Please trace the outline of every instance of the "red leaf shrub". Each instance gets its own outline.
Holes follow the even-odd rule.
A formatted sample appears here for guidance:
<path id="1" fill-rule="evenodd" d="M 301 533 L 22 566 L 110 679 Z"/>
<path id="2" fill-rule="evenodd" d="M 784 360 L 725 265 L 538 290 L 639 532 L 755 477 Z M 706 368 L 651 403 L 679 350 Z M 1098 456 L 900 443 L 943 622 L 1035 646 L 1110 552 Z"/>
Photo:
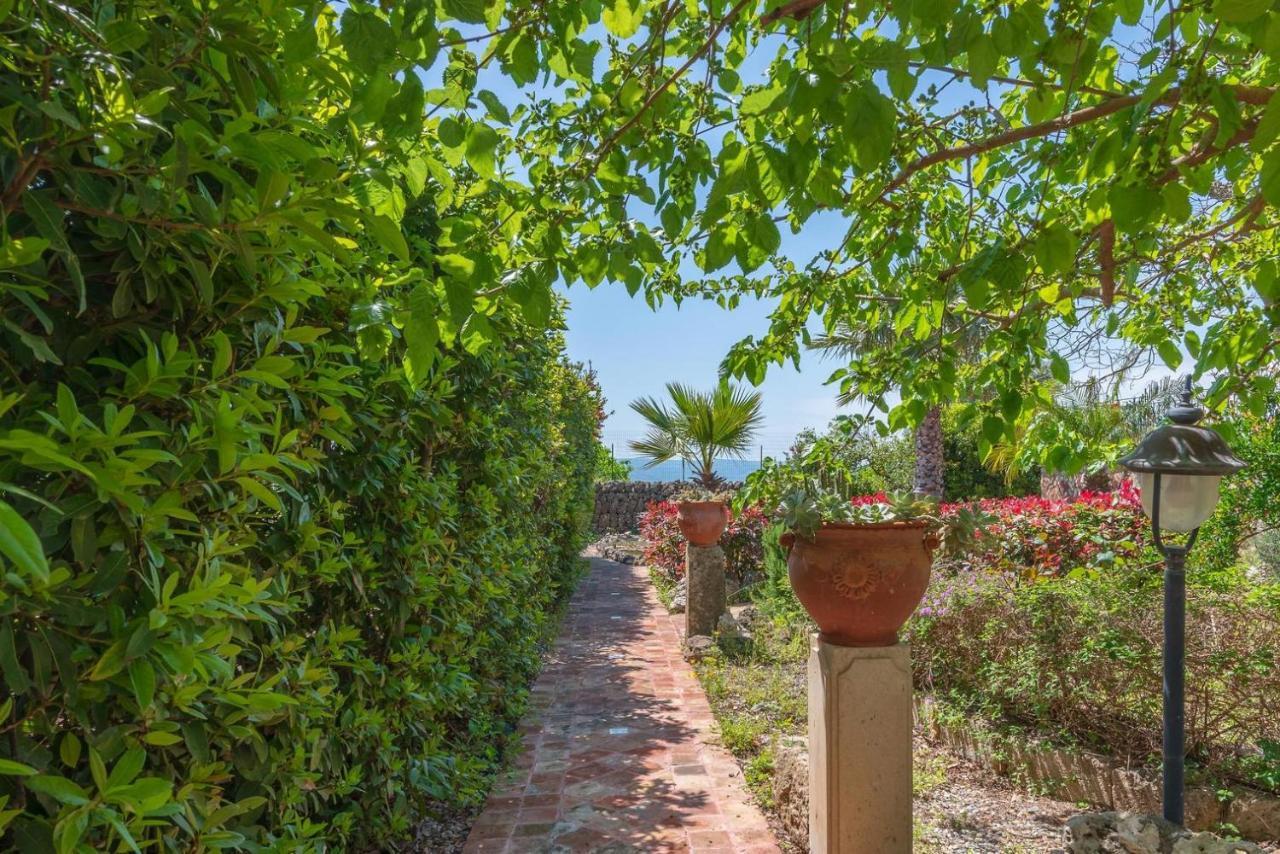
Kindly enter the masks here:
<path id="1" fill-rule="evenodd" d="M 957 569 L 978 569 L 1015 574 L 1025 578 L 1065 575 L 1075 569 L 1109 565 L 1141 558 L 1149 539 L 1148 521 L 1142 510 L 1137 489 L 1125 480 L 1116 491 L 1099 493 L 1083 492 L 1075 501 L 1054 500 L 1031 496 L 1019 498 L 984 499 L 976 503 L 996 519 L 978 532 L 975 547 L 955 562 Z M 956 510 L 962 504 L 943 504 L 943 516 Z"/>
<path id="2" fill-rule="evenodd" d="M 638 525 L 645 544 L 643 558 L 646 564 L 660 568 L 672 579 L 678 579 L 684 573 L 684 538 L 679 529 L 677 518 L 677 503 L 669 501 L 650 502 Z M 769 520 L 758 508 L 750 507 L 733 517 L 719 541 L 726 555 L 726 571 L 741 583 L 747 574 L 759 571 L 763 560 L 762 533 Z"/>

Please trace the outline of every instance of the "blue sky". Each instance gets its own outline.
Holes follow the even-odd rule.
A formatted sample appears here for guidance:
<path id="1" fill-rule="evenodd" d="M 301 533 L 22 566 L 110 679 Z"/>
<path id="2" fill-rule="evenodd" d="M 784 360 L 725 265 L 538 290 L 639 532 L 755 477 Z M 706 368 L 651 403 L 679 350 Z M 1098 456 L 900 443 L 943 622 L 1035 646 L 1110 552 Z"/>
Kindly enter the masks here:
<path id="1" fill-rule="evenodd" d="M 566 291 L 571 304 L 566 338 L 570 358 L 590 363 L 597 370 L 611 412 L 605 426 L 606 441 L 616 442 L 621 457 L 625 442 L 643 432 L 643 421 L 628 408 L 629 402 L 642 395 L 663 395 L 665 382 L 675 381 L 708 388 L 718 381 L 718 365 L 731 346 L 745 335 L 765 331 L 768 305 L 752 300 L 729 312 L 705 301 L 687 301 L 679 307 L 669 303 L 653 312 L 641 298 L 631 298 L 623 286 L 604 283 L 592 291 L 578 284 Z M 811 357 L 802 362 L 802 370 L 775 368 L 760 388 L 763 395 L 765 423 L 760 438 L 767 454 L 785 449 L 800 428 L 824 426 L 837 412 L 834 391 L 822 383 L 837 365 Z"/>

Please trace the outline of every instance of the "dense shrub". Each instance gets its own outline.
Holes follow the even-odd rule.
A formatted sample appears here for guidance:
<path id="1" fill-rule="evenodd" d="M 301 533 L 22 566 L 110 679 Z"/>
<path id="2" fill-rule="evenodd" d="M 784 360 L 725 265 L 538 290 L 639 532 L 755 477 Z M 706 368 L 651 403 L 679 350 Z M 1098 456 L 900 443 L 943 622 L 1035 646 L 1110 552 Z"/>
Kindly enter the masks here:
<path id="1" fill-rule="evenodd" d="M 597 442 L 596 449 L 595 478 L 597 482 L 629 481 L 631 473 L 631 463 L 626 460 L 620 460 L 615 457 L 610 449 L 601 442 Z"/>
<path id="2" fill-rule="evenodd" d="M 1004 572 L 1026 578 L 1063 575 L 1082 568 L 1110 567 L 1118 564 L 1156 560 L 1156 554 L 1148 549 L 1149 523 L 1142 510 L 1139 496 L 1130 482 L 1125 480 L 1116 491 L 1101 493 L 1084 493 L 1072 501 L 1052 500 L 1035 497 L 980 500 L 977 504 L 993 519 L 977 534 L 973 549 L 956 560 L 961 567 L 985 571 Z M 960 505 L 943 505 L 944 515 Z"/>
<path id="3" fill-rule="evenodd" d="M 423 92 L 411 58 L 440 39 L 423 4 L 397 4 L 393 17 L 350 3 L 340 32 L 326 5 L 156 2 L 4 5 L 0 173 L 5 228 L 0 239 L 0 571 L 0 847 L 34 851 L 245 848 L 381 849 L 405 832 L 426 801 L 476 802 L 523 696 L 550 610 L 572 582 L 590 506 L 600 396 L 580 370 L 565 363 L 550 291 L 524 287 L 524 301 L 475 292 L 498 261 L 464 247 L 495 184 L 445 169 L 435 140 L 423 140 Z M 484 169 L 493 131 L 485 126 L 467 146 L 467 158 Z"/>
<path id="4" fill-rule="evenodd" d="M 943 695 L 970 711 L 1085 745 L 1136 763 L 1158 762 L 1161 740 L 1161 692 L 1162 590 L 1159 572 L 1121 569 L 1078 573 L 1074 578 L 1050 578 L 1027 584 L 1008 574 L 967 572 L 935 578 L 928 602 L 909 627 L 917 685 Z M 1193 586 L 1188 595 L 1187 638 L 1187 748 L 1191 760 L 1217 781 L 1237 781 L 1274 789 L 1280 780 L 1280 768 L 1267 759 L 1263 748 L 1280 742 L 1280 599 L 1273 591 Z"/>
<path id="5" fill-rule="evenodd" d="M 987 717 L 1065 738 L 1142 763 L 1160 751 L 1162 607 L 1161 561 L 1149 542 L 1148 523 L 1133 488 L 1126 483 L 1117 492 L 1083 495 L 1073 503 L 1026 498 L 981 501 L 994 520 L 982 530 L 974 549 L 960 558 L 938 564 L 928 593 L 909 629 L 918 684 Z M 1264 753 L 1280 736 L 1280 668 L 1280 588 L 1251 584 L 1242 574 L 1192 568 L 1188 601 L 1188 748 L 1190 756 L 1217 779 L 1274 787 L 1280 771 Z"/>
<path id="6" fill-rule="evenodd" d="M 1275 553 L 1274 538 L 1266 536 L 1280 529 L 1280 436 L 1280 419 L 1242 416 L 1220 426 L 1237 455 L 1248 464 L 1246 469 L 1222 481 L 1220 508 L 1201 531 L 1201 541 L 1193 554 L 1200 564 L 1217 569 L 1229 568 L 1240 559 L 1242 546 L 1254 544 L 1253 557 L 1274 577 L 1280 579 L 1280 561 Z"/>
<path id="7" fill-rule="evenodd" d="M 643 559 L 650 566 L 660 568 L 672 579 L 682 577 L 685 567 L 685 540 L 678 527 L 676 501 L 651 502 L 640 520 L 639 529 L 645 545 Z M 720 540 L 726 559 L 726 572 L 741 583 L 748 575 L 759 571 L 763 558 L 762 535 L 768 520 L 758 508 L 750 507 L 734 514 Z"/>
<path id="8" fill-rule="evenodd" d="M 979 421 L 965 422 L 961 420 L 959 407 L 949 407 L 943 411 L 943 446 L 945 497 L 948 501 L 1025 496 L 1038 494 L 1040 487 L 1039 468 L 1019 472 L 1011 479 L 1006 478 L 1004 474 L 993 471 L 985 462 L 981 450 L 981 425 Z"/>

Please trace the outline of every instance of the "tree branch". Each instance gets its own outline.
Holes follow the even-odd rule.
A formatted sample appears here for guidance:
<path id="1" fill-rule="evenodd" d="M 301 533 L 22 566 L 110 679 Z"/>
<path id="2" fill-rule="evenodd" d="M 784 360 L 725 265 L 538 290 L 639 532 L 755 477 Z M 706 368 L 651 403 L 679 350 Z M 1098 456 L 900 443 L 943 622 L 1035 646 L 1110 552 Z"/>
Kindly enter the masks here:
<path id="1" fill-rule="evenodd" d="M 903 186 L 914 174 L 937 164 L 975 156 L 1022 141 L 1041 137 L 1095 121 L 1137 105 L 1143 100 L 1141 95 L 1110 98 L 1102 103 L 1079 109 L 1050 120 L 1013 129 L 967 145 L 936 151 L 920 157 L 907 166 L 885 186 L 877 197 L 877 201 L 884 201 L 889 194 Z M 1239 101 L 1255 105 L 1265 105 L 1275 91 L 1271 88 L 1238 85 L 1230 87 Z M 1169 107 L 1179 102 L 1184 94 L 1181 88 L 1175 86 L 1152 103 Z M 1184 162 L 1175 165 L 1194 165 L 1215 155 L 1210 153 L 1194 163 L 1183 158 Z M 1227 147 L 1240 143 L 1236 140 L 1242 130 Z"/>
<path id="2" fill-rule="evenodd" d="M 767 26 L 785 17 L 791 18 L 797 22 L 802 21 L 827 0 L 793 0 L 760 17 L 760 23 Z"/>

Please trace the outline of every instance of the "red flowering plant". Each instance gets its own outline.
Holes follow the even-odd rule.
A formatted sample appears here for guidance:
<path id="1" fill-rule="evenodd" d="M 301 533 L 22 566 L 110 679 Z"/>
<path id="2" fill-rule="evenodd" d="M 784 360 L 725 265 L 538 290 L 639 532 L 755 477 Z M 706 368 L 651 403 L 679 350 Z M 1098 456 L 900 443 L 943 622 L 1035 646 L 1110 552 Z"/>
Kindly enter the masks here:
<path id="1" fill-rule="evenodd" d="M 639 521 L 639 529 L 645 545 L 643 559 L 649 566 L 659 568 L 672 580 L 680 578 L 684 571 L 684 538 L 677 523 L 677 503 L 670 501 L 651 502 Z M 734 514 L 720 540 L 720 544 L 725 553 L 727 573 L 742 582 L 747 575 L 760 569 L 763 559 L 763 531 L 768 522 L 764 513 L 755 507 L 747 507 Z"/>
<path id="2" fill-rule="evenodd" d="M 1027 580 L 1048 576 L 1063 576 L 1075 570 L 1110 566 L 1119 562 L 1141 560 L 1149 538 L 1147 524 L 1136 488 L 1125 480 L 1116 491 L 1099 493 L 1085 492 L 1074 500 L 1054 500 L 1031 496 L 1021 498 L 983 499 L 978 504 L 992 519 L 979 531 L 971 548 L 954 560 L 955 569 L 977 569 L 1011 574 Z M 967 505 L 943 505 L 942 514 L 954 512 Z"/>

